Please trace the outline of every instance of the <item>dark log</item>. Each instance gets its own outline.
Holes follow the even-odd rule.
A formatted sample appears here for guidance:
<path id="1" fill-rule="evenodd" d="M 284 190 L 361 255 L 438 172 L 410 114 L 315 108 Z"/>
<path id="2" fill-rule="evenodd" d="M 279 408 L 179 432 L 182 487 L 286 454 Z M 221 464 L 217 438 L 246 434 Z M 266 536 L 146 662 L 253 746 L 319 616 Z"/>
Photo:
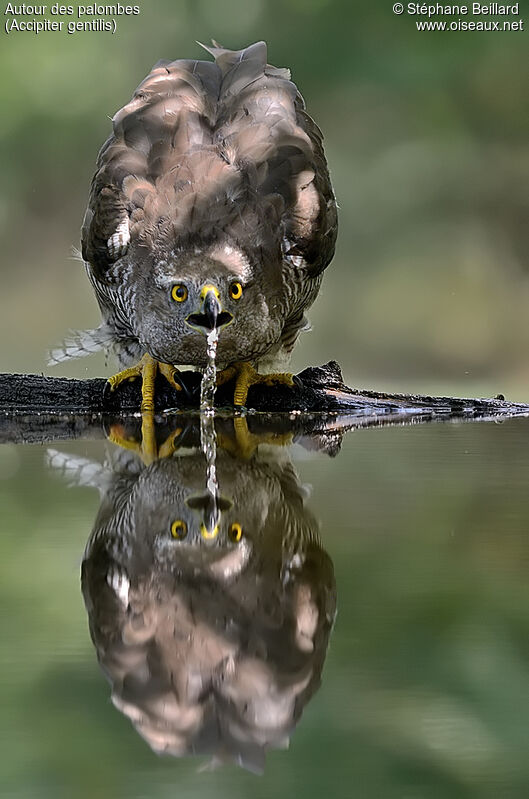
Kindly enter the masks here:
<path id="1" fill-rule="evenodd" d="M 500 397 L 489 399 L 468 399 L 426 396 L 411 394 L 395 394 L 350 388 L 344 384 L 340 367 L 332 360 L 324 366 L 307 368 L 296 376 L 296 385 L 292 388 L 282 385 L 257 385 L 250 387 L 247 408 L 262 412 L 336 413 L 357 416 L 374 416 L 397 415 L 401 417 L 418 416 L 423 418 L 450 417 L 462 417 L 467 418 L 524 416 L 529 414 L 529 405 L 509 402 Z M 113 414 L 139 411 L 141 399 L 140 380 L 124 384 L 115 392 L 104 395 L 105 379 L 76 380 L 38 375 L 2 374 L 0 378 L 0 410 L 19 413 L 28 412 L 93 414 L 106 413 Z M 199 402 L 200 373 L 189 371 L 183 373 L 186 391 L 175 391 L 162 376 L 157 378 L 156 411 L 197 409 Z M 232 410 L 233 384 L 228 383 L 218 389 L 215 402 L 217 407 Z"/>
<path id="2" fill-rule="evenodd" d="M 338 363 L 330 362 L 320 367 L 311 367 L 297 375 L 295 388 L 283 386 L 252 386 L 249 392 L 247 418 L 250 431 L 256 435 L 265 434 L 280 435 L 289 433 L 308 448 L 322 449 L 333 455 L 337 450 L 344 432 L 352 428 L 393 424 L 413 424 L 429 421 L 456 420 L 495 420 L 529 416 L 529 405 L 509 402 L 502 398 L 472 399 L 395 394 L 348 388 L 343 381 Z M 31 375 L 0 374 L 0 442 L 38 442 L 75 438 L 101 438 L 113 423 L 118 421 L 132 428 L 139 428 L 138 412 L 141 400 L 140 381 L 123 385 L 114 393 L 104 396 L 105 379 L 77 380 Z M 200 373 L 184 372 L 186 391 L 176 391 L 161 377 L 157 385 L 156 400 L 157 421 L 163 436 L 171 425 L 171 410 L 180 411 L 177 424 L 184 425 L 191 445 L 200 434 L 195 415 L 198 407 Z M 233 386 L 226 384 L 217 391 L 216 407 L 233 412 L 232 398 Z M 234 423 L 218 419 L 217 425 Z M 191 413 L 184 418 L 182 411 Z"/>

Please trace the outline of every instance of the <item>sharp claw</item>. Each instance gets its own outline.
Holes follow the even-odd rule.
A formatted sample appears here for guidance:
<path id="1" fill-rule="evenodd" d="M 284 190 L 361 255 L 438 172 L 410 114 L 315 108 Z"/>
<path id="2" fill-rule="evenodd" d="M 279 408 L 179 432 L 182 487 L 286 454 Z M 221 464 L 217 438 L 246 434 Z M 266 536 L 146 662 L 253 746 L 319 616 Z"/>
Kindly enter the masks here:
<path id="1" fill-rule="evenodd" d="M 292 384 L 298 388 L 303 389 L 304 387 L 304 383 L 298 375 L 293 375 L 292 378 Z"/>
<path id="2" fill-rule="evenodd" d="M 127 431 L 124 425 L 120 423 L 113 423 L 111 424 L 104 424 L 103 427 L 107 440 L 125 449 L 136 451 L 139 449 L 139 445 L 134 436 L 127 436 Z"/>
<path id="3" fill-rule="evenodd" d="M 175 383 L 178 383 L 178 390 L 183 391 L 184 394 L 187 400 L 191 400 L 192 396 L 189 390 L 182 377 L 181 373 L 176 369 L 173 374 L 173 379 Z"/>
<path id="4" fill-rule="evenodd" d="M 109 399 L 108 398 L 113 391 L 113 387 L 110 381 L 107 380 L 104 385 L 103 388 L 103 400 Z"/>
<path id="5" fill-rule="evenodd" d="M 174 383 L 174 388 L 179 391 L 183 390 L 185 391 L 184 385 L 182 381 L 179 373 L 175 370 L 172 375 L 172 379 Z"/>

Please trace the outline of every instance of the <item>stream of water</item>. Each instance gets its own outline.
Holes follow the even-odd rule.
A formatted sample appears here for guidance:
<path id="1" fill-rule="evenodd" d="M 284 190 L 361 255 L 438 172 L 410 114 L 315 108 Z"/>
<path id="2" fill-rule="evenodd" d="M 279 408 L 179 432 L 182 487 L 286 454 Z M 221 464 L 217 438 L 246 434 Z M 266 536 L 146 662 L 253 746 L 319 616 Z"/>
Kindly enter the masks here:
<path id="1" fill-rule="evenodd" d="M 216 386 L 216 368 L 215 361 L 219 332 L 218 328 L 213 328 L 207 336 L 207 355 L 208 361 L 202 377 L 200 397 L 200 408 L 201 412 L 212 413 L 214 405 L 214 397 Z"/>
<path id="2" fill-rule="evenodd" d="M 211 410 L 201 412 L 200 421 L 200 431 L 201 447 L 206 463 L 206 491 L 209 495 L 211 499 L 211 505 L 216 508 L 218 493 L 218 484 L 216 470 L 216 440 L 214 412 Z"/>
<path id="3" fill-rule="evenodd" d="M 218 328 L 214 328 L 207 336 L 207 352 L 208 362 L 203 374 L 201 383 L 200 404 L 201 417 L 200 422 L 201 446 L 206 462 L 206 490 L 211 498 L 212 506 L 216 506 L 218 491 L 218 485 L 216 471 L 216 436 L 214 422 L 214 396 L 216 388 L 216 366 L 215 361 L 219 332 Z"/>

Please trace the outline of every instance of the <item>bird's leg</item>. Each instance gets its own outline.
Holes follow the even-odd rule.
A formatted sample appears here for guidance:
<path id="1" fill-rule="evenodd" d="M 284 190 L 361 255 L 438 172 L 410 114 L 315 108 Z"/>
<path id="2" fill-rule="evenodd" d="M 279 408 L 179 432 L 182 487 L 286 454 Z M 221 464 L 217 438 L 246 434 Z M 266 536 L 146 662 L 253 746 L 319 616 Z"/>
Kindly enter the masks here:
<path id="1" fill-rule="evenodd" d="M 142 379 L 142 396 L 141 411 L 154 410 L 154 397 L 156 373 L 160 371 L 175 390 L 182 391 L 182 386 L 174 380 L 178 372 L 172 365 L 155 360 L 146 352 L 139 363 L 120 372 L 108 379 L 107 384 L 108 391 L 113 391 L 123 382 L 134 380 L 140 376 Z"/>
<path id="2" fill-rule="evenodd" d="M 111 426 L 106 438 L 113 443 L 125 449 L 135 452 L 141 459 L 145 465 L 149 465 L 158 459 L 170 457 L 178 448 L 177 440 L 183 432 L 181 427 L 176 428 L 158 448 L 156 438 L 156 430 L 154 410 L 142 410 L 141 440 L 126 436 L 123 425 L 118 423 Z"/>
<path id="3" fill-rule="evenodd" d="M 145 465 L 149 465 L 158 458 L 158 453 L 156 441 L 154 412 L 153 410 L 142 410 L 141 440 L 131 437 L 124 436 L 126 435 L 122 424 L 113 424 L 107 434 L 107 439 L 113 443 L 120 447 L 136 453 L 141 459 Z"/>
<path id="4" fill-rule="evenodd" d="M 249 431 L 247 420 L 244 416 L 238 416 L 233 419 L 234 431 L 234 437 L 220 433 L 218 435 L 218 443 L 219 447 L 225 450 L 235 457 L 244 460 L 249 460 L 253 455 L 260 444 L 266 444 L 276 446 L 287 446 L 291 444 L 293 439 L 293 433 L 278 433 L 254 434 Z"/>
<path id="5" fill-rule="evenodd" d="M 181 433 L 181 427 L 174 431 L 159 448 L 157 447 L 154 411 L 154 400 L 156 375 L 158 371 L 163 375 L 172 387 L 181 392 L 183 386 L 176 382 L 175 378 L 179 373 L 177 369 L 171 365 L 156 360 L 146 352 L 139 363 L 118 373 L 107 380 L 106 389 L 113 392 L 121 383 L 142 377 L 142 394 L 141 411 L 142 417 L 141 442 L 125 437 L 122 433 L 122 425 L 113 425 L 108 436 L 109 440 L 124 448 L 135 451 L 147 466 L 159 458 L 169 457 L 178 448 L 175 442 Z"/>
<path id="6" fill-rule="evenodd" d="M 160 446 L 158 450 L 158 458 L 167 458 L 173 455 L 179 448 L 179 446 L 176 442 L 181 435 L 183 431 L 182 427 L 178 427 L 172 432 Z"/>
<path id="7" fill-rule="evenodd" d="M 158 455 L 154 414 L 154 392 L 153 392 L 151 408 L 143 408 L 144 402 L 142 401 L 142 415 L 141 438 L 140 453 L 143 463 L 148 466 L 157 459 Z M 143 394 L 143 385 L 142 387 L 142 396 Z"/>
<path id="8" fill-rule="evenodd" d="M 228 367 L 217 376 L 217 386 L 221 385 L 236 377 L 236 381 L 234 395 L 234 404 L 238 406 L 244 406 L 247 400 L 247 397 L 250 386 L 261 383 L 267 385 L 272 385 L 276 383 L 287 385 L 291 387 L 295 385 L 292 373 L 282 373 L 260 374 L 253 368 L 249 362 L 242 361 L 234 364 Z"/>

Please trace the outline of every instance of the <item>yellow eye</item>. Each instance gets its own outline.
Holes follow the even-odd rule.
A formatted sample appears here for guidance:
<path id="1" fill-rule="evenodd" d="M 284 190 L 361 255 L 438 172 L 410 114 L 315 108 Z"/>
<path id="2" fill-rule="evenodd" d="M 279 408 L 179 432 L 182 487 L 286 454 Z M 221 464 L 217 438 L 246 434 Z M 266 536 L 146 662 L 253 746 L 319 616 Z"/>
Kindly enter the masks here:
<path id="1" fill-rule="evenodd" d="M 174 520 L 171 525 L 171 533 L 172 537 L 176 539 L 181 540 L 185 538 L 187 534 L 187 525 L 185 521 L 181 520 Z"/>
<path id="2" fill-rule="evenodd" d="M 238 523 L 234 523 L 229 526 L 228 534 L 231 541 L 236 543 L 240 541 L 242 536 L 242 526 Z"/>
<path id="3" fill-rule="evenodd" d="M 181 284 L 176 284 L 172 287 L 171 294 L 172 298 L 177 302 L 183 302 L 187 299 L 188 295 L 188 291 L 185 285 Z"/>
<path id="4" fill-rule="evenodd" d="M 230 286 L 229 292 L 232 299 L 237 300 L 241 298 L 243 290 L 241 283 L 235 280 Z"/>

